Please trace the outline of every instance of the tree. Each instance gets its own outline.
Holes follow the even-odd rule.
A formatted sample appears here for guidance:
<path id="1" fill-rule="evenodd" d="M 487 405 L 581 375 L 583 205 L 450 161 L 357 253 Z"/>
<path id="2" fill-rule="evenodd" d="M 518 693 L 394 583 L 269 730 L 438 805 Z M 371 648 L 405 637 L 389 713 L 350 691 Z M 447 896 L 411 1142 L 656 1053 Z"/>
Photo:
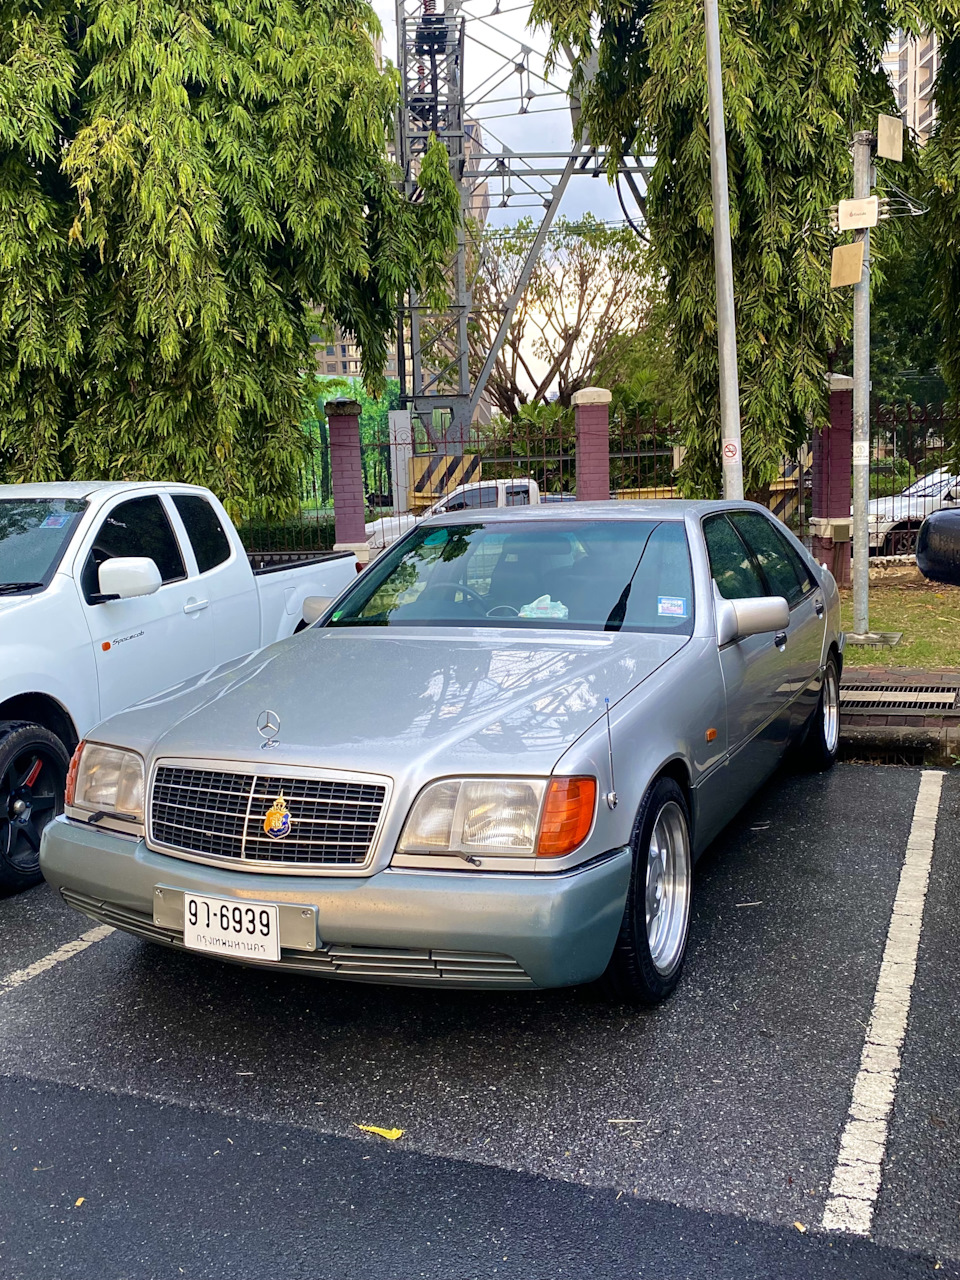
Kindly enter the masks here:
<path id="1" fill-rule="evenodd" d="M 621 351 L 627 360 L 630 343 L 642 330 L 650 312 L 653 289 L 646 247 L 630 230 L 609 227 L 589 216 L 573 223 L 560 218 L 550 234 L 517 307 L 486 388 L 497 409 L 512 419 L 524 405 L 554 398 L 567 407 L 574 392 L 603 376 L 605 385 L 620 380 L 623 371 L 614 356 Z M 514 293 L 537 227 L 528 217 L 511 228 L 487 231 L 475 263 L 474 306 L 470 324 L 471 368 L 477 376 L 501 322 L 503 301 Z"/>
<path id="2" fill-rule="evenodd" d="M 417 201 L 406 200 L 384 146 L 398 94 L 397 74 L 379 69 L 370 37 L 380 28 L 366 0 L 118 0 L 0 0 L 0 451 L 7 479 L 53 480 L 61 477 L 178 478 L 209 484 L 241 515 L 264 500 L 283 511 L 297 502 L 297 470 L 303 455 L 303 369 L 312 365 L 313 308 L 325 329 L 337 326 L 357 337 L 365 379 L 378 389 L 400 297 L 411 279 L 426 293 L 439 289 L 459 213 L 445 151 L 435 141 L 423 160 Z"/>
<path id="3" fill-rule="evenodd" d="M 853 129 L 873 124 L 878 110 L 897 110 L 879 58 L 895 25 L 915 30 L 947 5 L 847 0 L 727 0 L 720 8 L 746 488 L 760 495 L 777 475 L 783 453 L 793 453 L 812 428 L 827 425 L 825 376 L 829 357 L 848 334 L 850 293 L 830 290 L 829 208 L 851 189 L 850 139 Z M 680 480 L 687 494 L 717 494 L 721 478 L 719 392 L 704 25 L 702 0 L 644 0 L 629 6 L 609 0 L 534 0 L 534 18 L 550 27 L 554 44 L 572 49 L 590 137 L 608 148 L 612 172 L 624 154 L 656 154 L 645 209 L 652 246 L 652 266 L 663 273 L 678 382 L 678 411 L 684 425 L 686 452 Z M 587 79 L 594 53 L 600 66 L 594 80 Z"/>

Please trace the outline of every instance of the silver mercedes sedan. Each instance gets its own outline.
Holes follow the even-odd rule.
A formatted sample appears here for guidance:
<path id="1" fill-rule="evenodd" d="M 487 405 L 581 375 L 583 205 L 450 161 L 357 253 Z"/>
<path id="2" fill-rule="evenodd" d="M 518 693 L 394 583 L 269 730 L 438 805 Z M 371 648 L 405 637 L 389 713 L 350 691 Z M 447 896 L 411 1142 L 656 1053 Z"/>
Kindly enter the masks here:
<path id="1" fill-rule="evenodd" d="M 308 630 L 114 716 L 82 742 L 72 762 L 65 813 L 45 829 L 41 860 L 46 879 L 80 912 L 151 941 L 239 962 L 345 979 L 443 987 L 540 988 L 602 980 L 615 999 L 652 1004 L 668 996 L 679 980 L 687 944 L 695 859 L 791 749 L 812 769 L 827 769 L 837 756 L 843 639 L 835 580 L 769 512 L 754 504 L 674 501 L 589 503 L 460 513 L 423 522 L 382 555 L 335 601 L 313 601 L 318 620 Z"/>

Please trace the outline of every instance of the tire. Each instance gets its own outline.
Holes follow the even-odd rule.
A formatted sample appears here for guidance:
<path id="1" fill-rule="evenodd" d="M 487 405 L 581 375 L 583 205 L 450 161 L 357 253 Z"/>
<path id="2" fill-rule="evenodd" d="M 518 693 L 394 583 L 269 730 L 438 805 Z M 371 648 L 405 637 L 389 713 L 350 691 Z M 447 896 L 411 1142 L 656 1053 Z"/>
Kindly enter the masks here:
<path id="1" fill-rule="evenodd" d="M 822 772 L 831 768 L 836 761 L 839 748 L 840 703 L 839 696 L 840 681 L 837 660 L 832 654 L 828 659 L 824 673 L 823 682 L 816 709 L 811 717 L 797 751 L 800 768 L 810 772 Z"/>
<path id="2" fill-rule="evenodd" d="M 632 841 L 633 865 L 623 920 L 612 958 L 600 983 L 608 997 L 622 1003 L 653 1007 L 670 996 L 678 984 L 686 951 L 691 911 L 692 865 L 689 812 L 685 795 L 675 780 L 664 776 L 653 782 L 644 797 L 636 819 Z M 658 901 L 660 909 L 648 917 L 648 907 Z M 659 863 L 661 870 L 651 882 L 650 871 L 655 872 Z M 662 905 L 669 894 L 667 908 Z"/>
<path id="3" fill-rule="evenodd" d="M 41 881 L 39 862 L 40 838 L 46 823 L 63 810 L 65 782 L 70 757 L 61 740 L 40 725 L 23 721 L 0 721 L 0 890 L 21 891 Z"/>

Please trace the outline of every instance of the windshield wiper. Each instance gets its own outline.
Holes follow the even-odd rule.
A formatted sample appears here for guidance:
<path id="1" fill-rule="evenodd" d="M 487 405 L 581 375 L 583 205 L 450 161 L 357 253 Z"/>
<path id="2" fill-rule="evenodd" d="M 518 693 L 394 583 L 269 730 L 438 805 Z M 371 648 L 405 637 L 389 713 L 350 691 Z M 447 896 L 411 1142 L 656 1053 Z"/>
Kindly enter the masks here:
<path id="1" fill-rule="evenodd" d="M 610 612 L 604 625 L 604 631 L 619 631 L 625 619 L 627 605 L 635 578 L 653 533 L 661 522 L 658 522 L 648 534 L 640 555 L 630 578 Z"/>
<path id="2" fill-rule="evenodd" d="M 37 581 L 27 581 L 23 582 L 0 582 L 0 594 L 11 594 L 41 587 L 45 584 L 41 582 Z"/>

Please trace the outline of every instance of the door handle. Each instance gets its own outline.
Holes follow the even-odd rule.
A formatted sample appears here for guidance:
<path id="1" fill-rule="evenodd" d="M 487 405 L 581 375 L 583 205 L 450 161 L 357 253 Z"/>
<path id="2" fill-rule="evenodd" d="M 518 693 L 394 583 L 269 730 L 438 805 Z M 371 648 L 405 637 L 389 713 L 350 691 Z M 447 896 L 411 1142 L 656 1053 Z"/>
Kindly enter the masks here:
<path id="1" fill-rule="evenodd" d="M 183 612 L 186 614 L 192 614 L 197 613 L 208 607 L 210 601 L 206 600 L 197 600 L 188 603 L 183 606 Z"/>
<path id="2" fill-rule="evenodd" d="M 822 601 L 818 599 L 815 602 L 815 611 L 818 617 L 818 618 L 822 618 L 824 613 L 824 605 Z"/>
<path id="3" fill-rule="evenodd" d="M 779 650 L 783 652 L 787 644 L 788 637 L 786 632 L 780 632 L 775 635 L 774 639 L 774 643 Z"/>

